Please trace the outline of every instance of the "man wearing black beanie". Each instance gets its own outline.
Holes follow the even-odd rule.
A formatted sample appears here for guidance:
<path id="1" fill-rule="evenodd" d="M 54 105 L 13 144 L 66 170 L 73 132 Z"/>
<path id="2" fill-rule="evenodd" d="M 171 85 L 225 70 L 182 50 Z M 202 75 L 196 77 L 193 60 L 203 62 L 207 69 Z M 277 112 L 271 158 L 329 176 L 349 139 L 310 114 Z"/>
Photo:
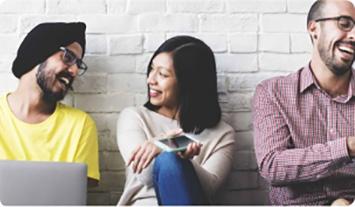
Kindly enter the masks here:
<path id="1" fill-rule="evenodd" d="M 78 162 L 87 164 L 89 184 L 96 183 L 100 178 L 98 160 L 98 143 L 96 125 L 90 116 L 84 112 L 58 102 L 63 99 L 71 87 L 76 76 L 81 75 L 88 69 L 82 59 L 85 52 L 85 34 L 86 24 L 80 23 L 47 23 L 39 24 L 27 34 L 20 46 L 12 66 L 12 72 L 20 80 L 17 89 L 13 92 L 0 96 L 0 159 L 44 161 Z"/>

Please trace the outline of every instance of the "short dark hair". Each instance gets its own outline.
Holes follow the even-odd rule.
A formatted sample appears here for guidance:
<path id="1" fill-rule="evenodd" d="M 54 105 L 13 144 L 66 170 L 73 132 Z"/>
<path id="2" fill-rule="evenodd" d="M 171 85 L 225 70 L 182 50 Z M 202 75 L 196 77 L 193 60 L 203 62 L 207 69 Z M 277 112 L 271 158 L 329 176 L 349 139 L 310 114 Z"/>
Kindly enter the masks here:
<path id="1" fill-rule="evenodd" d="M 166 52 L 171 54 L 177 80 L 178 94 L 179 123 L 184 132 L 201 133 L 204 129 L 213 127 L 217 125 L 221 118 L 221 110 L 218 101 L 216 65 L 214 55 L 211 49 L 202 41 L 196 38 L 189 36 L 175 36 L 165 41 L 155 52 L 150 60 L 147 71 L 147 76 L 150 74 L 153 59 L 160 53 Z M 144 106 L 151 110 L 155 110 L 160 108 L 151 104 L 149 98 L 149 92 L 148 95 L 148 101 Z"/>
<path id="2" fill-rule="evenodd" d="M 322 17 L 322 15 L 323 9 L 326 4 L 326 0 L 316 0 L 312 5 L 308 13 L 307 18 L 307 27 L 308 27 L 310 22 L 321 17 Z"/>

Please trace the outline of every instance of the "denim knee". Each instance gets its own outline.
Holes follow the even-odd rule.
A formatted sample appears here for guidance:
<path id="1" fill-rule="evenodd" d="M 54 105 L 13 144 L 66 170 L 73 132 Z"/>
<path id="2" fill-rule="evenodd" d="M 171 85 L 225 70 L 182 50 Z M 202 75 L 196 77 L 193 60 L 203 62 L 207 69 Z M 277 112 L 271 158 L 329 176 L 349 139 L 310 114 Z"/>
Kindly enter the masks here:
<path id="1" fill-rule="evenodd" d="M 159 171 L 161 173 L 165 171 L 168 171 L 170 175 L 172 172 L 176 172 L 177 170 L 181 169 L 183 160 L 179 157 L 173 152 L 164 152 L 162 153 L 156 157 L 154 165 L 154 172 L 158 172 Z"/>

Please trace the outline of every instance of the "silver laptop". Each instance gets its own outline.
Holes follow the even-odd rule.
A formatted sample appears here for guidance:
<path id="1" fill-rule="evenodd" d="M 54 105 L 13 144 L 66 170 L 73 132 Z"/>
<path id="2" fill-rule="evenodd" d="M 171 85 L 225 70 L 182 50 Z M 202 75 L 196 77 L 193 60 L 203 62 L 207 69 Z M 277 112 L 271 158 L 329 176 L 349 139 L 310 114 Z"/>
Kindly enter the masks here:
<path id="1" fill-rule="evenodd" d="M 87 187 L 87 166 L 84 164 L 75 163 L 53 162 L 21 161 L 0 160 L 0 203 L 4 205 L 86 205 Z"/>

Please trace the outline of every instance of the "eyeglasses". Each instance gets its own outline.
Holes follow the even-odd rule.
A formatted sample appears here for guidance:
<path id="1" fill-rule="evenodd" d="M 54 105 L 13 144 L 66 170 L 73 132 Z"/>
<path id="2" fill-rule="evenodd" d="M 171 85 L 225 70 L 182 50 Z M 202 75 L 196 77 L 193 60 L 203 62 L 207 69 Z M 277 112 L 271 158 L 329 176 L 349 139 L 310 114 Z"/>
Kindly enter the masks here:
<path id="1" fill-rule="evenodd" d="M 82 59 L 77 58 L 77 57 L 74 53 L 74 52 L 64 47 L 60 47 L 59 49 L 64 52 L 63 53 L 62 59 L 64 63 L 70 66 L 76 64 L 78 68 L 78 76 L 80 76 L 84 74 L 88 68 L 86 64 L 82 61 Z"/>
<path id="2" fill-rule="evenodd" d="M 315 20 L 315 22 L 325 21 L 330 20 L 335 20 L 337 21 L 337 25 L 339 29 L 345 32 L 348 32 L 352 30 L 354 26 L 355 22 L 350 16 L 337 16 L 339 17 L 335 17 L 323 18 Z"/>

